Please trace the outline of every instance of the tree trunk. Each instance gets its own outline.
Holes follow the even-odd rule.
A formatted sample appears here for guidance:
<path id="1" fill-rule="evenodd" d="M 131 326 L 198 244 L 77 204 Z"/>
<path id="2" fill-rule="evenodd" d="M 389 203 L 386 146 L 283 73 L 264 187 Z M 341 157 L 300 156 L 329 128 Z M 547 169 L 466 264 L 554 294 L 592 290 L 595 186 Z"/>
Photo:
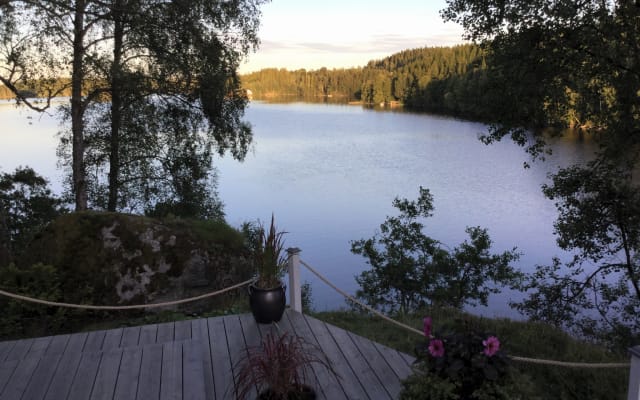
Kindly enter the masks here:
<path id="1" fill-rule="evenodd" d="M 108 203 L 107 207 L 108 211 L 116 211 L 118 202 L 120 163 L 119 151 L 120 141 L 120 131 L 122 123 L 122 109 L 123 105 L 122 96 L 123 81 L 122 66 L 122 53 L 124 30 L 124 22 L 122 18 L 122 0 L 116 0 L 113 10 L 114 24 L 114 48 L 113 52 L 114 58 L 111 70 L 111 124 L 110 147 L 109 160 L 110 164 L 109 171 L 109 188 Z"/>
<path id="2" fill-rule="evenodd" d="M 84 17 L 86 4 L 85 0 L 77 0 L 75 7 L 74 30 L 72 73 L 71 119 L 72 129 L 72 170 L 73 190 L 75 197 L 75 207 L 76 211 L 82 211 L 87 209 L 87 201 L 86 172 L 84 166 L 84 125 L 83 121 L 84 109 L 82 97 L 83 74 L 84 38 Z"/>

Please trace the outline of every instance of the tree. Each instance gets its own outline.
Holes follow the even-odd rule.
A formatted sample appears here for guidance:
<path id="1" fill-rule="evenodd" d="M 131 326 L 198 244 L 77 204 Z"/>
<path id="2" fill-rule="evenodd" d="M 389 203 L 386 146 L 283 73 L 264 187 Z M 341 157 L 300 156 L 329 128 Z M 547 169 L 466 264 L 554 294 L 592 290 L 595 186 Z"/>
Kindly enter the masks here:
<path id="1" fill-rule="evenodd" d="M 417 201 L 396 198 L 392 204 L 401 214 L 396 217 L 387 217 L 384 223 L 380 225 L 380 233 L 369 239 L 353 240 L 351 251 L 364 257 L 372 268 L 361 273 L 356 279 L 361 288 L 356 294 L 370 305 L 390 311 L 410 312 L 429 303 L 449 306 L 461 309 L 465 305 L 481 304 L 486 305 L 490 294 L 499 292 L 501 286 L 516 284 L 520 275 L 510 264 L 519 257 L 515 249 L 499 254 L 490 254 L 491 241 L 486 230 L 479 227 L 466 228 L 470 241 L 463 242 L 460 246 L 448 251 L 442 243 L 424 234 L 421 219 L 431 217 L 433 213 L 433 199 L 428 189 L 420 187 Z"/>
<path id="2" fill-rule="evenodd" d="M 26 167 L 19 167 L 12 173 L 3 173 L 0 177 L 0 268 L 16 260 L 35 236 L 39 232 L 51 221 L 65 211 L 61 200 L 53 195 L 48 187 L 48 182 L 42 177 L 35 173 L 33 169 Z"/>
<path id="3" fill-rule="evenodd" d="M 445 19 L 461 23 L 468 37 L 481 42 L 487 51 L 487 79 L 490 90 L 492 115 L 502 115 L 491 128 L 485 140 L 491 142 L 509 136 L 526 148 L 534 157 L 545 156 L 545 138 L 536 128 L 545 126 L 576 127 L 595 137 L 600 147 L 593 161 L 561 169 L 551 176 L 551 184 L 544 186 L 544 194 L 555 201 L 560 215 L 555 225 L 559 247 L 574 251 L 577 256 L 564 265 L 557 259 L 549 266 L 540 266 L 524 287 L 531 290 L 529 299 L 517 307 L 529 316 L 571 327 L 588 336 L 626 338 L 640 334 L 637 318 L 640 310 L 638 239 L 637 235 L 640 192 L 635 174 L 640 154 L 640 109 L 637 104 L 640 87 L 640 9 L 636 2 L 626 1 L 496 1 L 450 0 L 442 14 Z"/>
<path id="4" fill-rule="evenodd" d="M 532 319 L 547 321 L 575 331 L 580 334 L 611 342 L 624 348 L 640 334 L 640 267 L 640 191 L 631 185 L 631 168 L 622 168 L 618 165 L 604 165 L 594 161 L 585 166 L 575 166 L 563 169 L 553 177 L 553 183 L 544 187 L 545 194 L 555 202 L 560 214 L 555 224 L 559 247 L 574 254 L 573 259 L 564 265 L 557 259 L 549 266 L 540 266 L 534 274 L 527 279 L 523 288 L 532 292 L 530 297 L 515 307 Z M 596 312 L 583 313 L 584 309 Z"/>
<path id="5" fill-rule="evenodd" d="M 114 210 L 120 206 L 119 198 L 123 182 L 131 181 L 131 176 L 121 177 L 122 167 L 141 161 L 128 159 L 121 142 L 128 142 L 132 147 L 153 142 L 143 140 L 131 143 L 140 136 L 142 124 L 126 127 L 132 122 L 125 117 L 146 104 L 156 105 L 169 101 L 171 109 L 179 108 L 197 121 L 189 124 L 189 133 L 201 128 L 208 138 L 199 152 L 205 154 L 214 144 L 220 154 L 229 149 L 236 158 L 242 158 L 251 139 L 249 125 L 240 121 L 247 100 L 240 94 L 236 69 L 242 57 L 257 45 L 258 7 L 263 0 L 227 1 L 201 0 L 197 1 L 127 0 L 25 1 L 9 0 L 2 3 L 2 21 L 0 29 L 0 40 L 3 44 L 1 82 L 15 93 L 17 99 L 38 110 L 47 109 L 31 102 L 21 94 L 19 85 L 54 89 L 61 77 L 71 73 L 71 81 L 62 88 L 71 87 L 71 100 L 66 112 L 71 129 L 66 144 L 71 147 L 69 159 L 72 170 L 71 186 L 77 211 L 89 207 L 89 185 L 99 189 L 102 185 L 87 181 L 87 169 L 108 174 L 106 188 L 108 192 L 106 208 Z M 138 172 L 137 180 L 153 179 L 142 173 L 144 168 L 157 167 L 162 161 L 144 163 Z M 161 106 L 154 118 L 169 118 Z M 86 152 L 93 153 L 92 165 L 86 165 Z M 49 89 L 43 95 L 52 96 L 59 93 Z M 156 154 L 161 149 L 151 148 L 147 154 Z M 87 132 L 87 123 L 93 123 L 93 132 Z M 155 131 L 151 135 L 166 135 L 171 133 Z M 111 107 L 99 107 L 107 101 Z"/>

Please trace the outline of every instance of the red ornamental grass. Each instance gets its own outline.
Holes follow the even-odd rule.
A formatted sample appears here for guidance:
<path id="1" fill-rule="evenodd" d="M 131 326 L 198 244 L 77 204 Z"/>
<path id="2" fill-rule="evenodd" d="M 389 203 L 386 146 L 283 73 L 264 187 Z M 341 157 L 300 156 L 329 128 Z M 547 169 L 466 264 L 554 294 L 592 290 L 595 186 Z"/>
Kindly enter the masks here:
<path id="1" fill-rule="evenodd" d="M 259 393 L 269 390 L 274 399 L 286 399 L 289 393 L 300 389 L 307 379 L 311 364 L 316 363 L 323 365 L 332 371 L 327 359 L 321 358 L 318 348 L 306 342 L 302 337 L 289 335 L 288 332 L 278 336 L 269 333 L 263 340 L 261 345 L 247 348 L 247 354 L 240 359 L 236 368 L 236 390 L 237 398 L 244 399 L 256 386 Z"/>
<path id="2" fill-rule="evenodd" d="M 425 337 L 429 338 L 430 336 L 431 338 L 432 326 L 432 318 L 430 317 L 425 317 L 423 320 L 423 328 Z"/>

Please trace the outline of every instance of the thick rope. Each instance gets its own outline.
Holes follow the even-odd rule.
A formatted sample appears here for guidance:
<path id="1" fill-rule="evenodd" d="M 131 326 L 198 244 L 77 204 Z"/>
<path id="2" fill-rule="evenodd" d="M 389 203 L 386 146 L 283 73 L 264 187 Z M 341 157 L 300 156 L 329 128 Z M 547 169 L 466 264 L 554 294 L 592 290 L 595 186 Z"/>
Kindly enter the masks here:
<path id="1" fill-rule="evenodd" d="M 151 308 L 170 306 L 191 302 L 211 297 L 233 290 L 246 285 L 256 280 L 253 278 L 232 286 L 213 292 L 185 299 L 159 303 L 135 305 L 115 306 L 82 305 L 60 302 L 53 302 L 29 297 L 0 290 L 0 295 L 19 300 L 50 306 L 81 309 L 96 310 L 125 310 Z"/>
<path id="2" fill-rule="evenodd" d="M 514 356 L 509 356 L 511 360 L 529 363 L 549 365 L 559 366 L 563 367 L 584 368 L 626 368 L 630 367 L 630 363 L 594 363 L 572 362 L 568 362 L 551 360 L 537 359 L 524 357 Z"/>
<path id="3" fill-rule="evenodd" d="M 301 260 L 299 262 L 315 275 L 322 281 L 343 296 L 349 300 L 359 305 L 372 313 L 385 320 L 417 334 L 424 336 L 424 332 L 402 323 L 398 321 L 392 319 L 351 296 L 336 286 L 327 279 L 317 271 L 305 262 Z"/>
<path id="4" fill-rule="evenodd" d="M 347 299 L 359 305 L 368 311 L 387 321 L 414 333 L 418 334 L 424 337 L 424 332 L 402 323 L 392 319 L 353 297 L 336 286 L 312 267 L 300 259 L 300 263 L 304 266 L 322 281 Z M 538 364 L 559 366 L 563 367 L 586 368 L 626 368 L 630 366 L 630 363 L 593 363 L 569 362 L 531 358 L 515 356 L 510 356 L 510 359 L 517 361 Z"/>

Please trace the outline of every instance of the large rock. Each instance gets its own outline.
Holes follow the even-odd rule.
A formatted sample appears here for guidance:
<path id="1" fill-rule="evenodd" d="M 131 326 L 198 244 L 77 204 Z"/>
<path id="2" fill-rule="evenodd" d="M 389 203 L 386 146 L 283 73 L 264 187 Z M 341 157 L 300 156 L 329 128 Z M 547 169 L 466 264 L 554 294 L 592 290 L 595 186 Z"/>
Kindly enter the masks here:
<path id="1" fill-rule="evenodd" d="M 161 221 L 144 217 L 112 213 L 84 212 L 64 215 L 49 225 L 32 243 L 23 262 L 28 265 L 39 262 L 55 266 L 61 276 L 65 301 L 101 305 L 118 305 L 162 302 L 190 297 L 219 289 L 248 279 L 251 275 L 248 253 L 241 234 L 222 222 L 173 220 Z M 210 301 L 200 301 L 196 304 L 191 303 L 179 308 L 193 311 L 200 311 L 214 307 L 222 301 L 229 300 L 228 296 Z"/>

